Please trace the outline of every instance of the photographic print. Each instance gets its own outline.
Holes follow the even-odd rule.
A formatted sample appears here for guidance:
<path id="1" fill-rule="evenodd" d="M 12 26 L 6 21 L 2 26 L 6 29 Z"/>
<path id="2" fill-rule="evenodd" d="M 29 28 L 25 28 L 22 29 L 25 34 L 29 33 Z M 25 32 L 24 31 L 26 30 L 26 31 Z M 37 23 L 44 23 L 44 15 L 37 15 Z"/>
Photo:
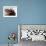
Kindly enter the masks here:
<path id="1" fill-rule="evenodd" d="M 26 24 L 24 25 L 19 25 L 18 29 L 20 32 L 20 42 L 21 40 L 25 40 L 38 41 L 46 41 L 46 25 L 31 25 L 27 24 L 29 25 Z M 22 29 L 19 29 L 20 28 Z M 19 32 L 18 31 L 18 33 L 19 33 Z"/>
<path id="2" fill-rule="evenodd" d="M 17 17 L 17 6 L 3 6 L 3 17 Z"/>

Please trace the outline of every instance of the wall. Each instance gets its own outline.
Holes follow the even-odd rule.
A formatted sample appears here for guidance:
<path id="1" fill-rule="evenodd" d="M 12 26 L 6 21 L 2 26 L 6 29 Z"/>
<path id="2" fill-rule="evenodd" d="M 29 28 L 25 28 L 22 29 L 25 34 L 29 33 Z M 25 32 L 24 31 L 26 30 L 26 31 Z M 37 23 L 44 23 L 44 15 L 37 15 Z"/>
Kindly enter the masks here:
<path id="1" fill-rule="evenodd" d="M 8 42 L 7 35 L 8 37 L 9 32 L 12 32 L 10 31 L 15 32 L 16 32 L 16 35 L 18 31 L 17 28 L 17 24 L 46 24 L 46 0 L 0 0 L 0 44 L 7 44 Z M 10 6 L 15 5 L 19 6 L 18 7 L 18 17 L 16 18 L 4 18 L 3 15 L 3 6 L 7 6 L 5 5 L 12 5 Z M 17 41 L 16 42 L 17 44 Z"/>

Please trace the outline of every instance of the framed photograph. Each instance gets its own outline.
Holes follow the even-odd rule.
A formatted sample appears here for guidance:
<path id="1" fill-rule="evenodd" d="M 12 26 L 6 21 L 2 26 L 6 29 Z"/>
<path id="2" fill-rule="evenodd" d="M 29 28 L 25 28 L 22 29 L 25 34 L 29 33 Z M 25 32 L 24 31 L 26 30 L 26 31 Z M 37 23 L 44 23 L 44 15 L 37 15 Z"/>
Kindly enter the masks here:
<path id="1" fill-rule="evenodd" d="M 17 6 L 3 6 L 3 17 L 17 17 Z"/>
<path id="2" fill-rule="evenodd" d="M 36 25 L 32 24 L 21 24 L 19 25 L 18 26 L 18 37 L 19 39 L 18 40 L 19 42 L 23 40 L 27 40 L 26 41 L 28 40 L 35 41 L 46 41 L 46 25 L 38 25 L 34 24 Z"/>

